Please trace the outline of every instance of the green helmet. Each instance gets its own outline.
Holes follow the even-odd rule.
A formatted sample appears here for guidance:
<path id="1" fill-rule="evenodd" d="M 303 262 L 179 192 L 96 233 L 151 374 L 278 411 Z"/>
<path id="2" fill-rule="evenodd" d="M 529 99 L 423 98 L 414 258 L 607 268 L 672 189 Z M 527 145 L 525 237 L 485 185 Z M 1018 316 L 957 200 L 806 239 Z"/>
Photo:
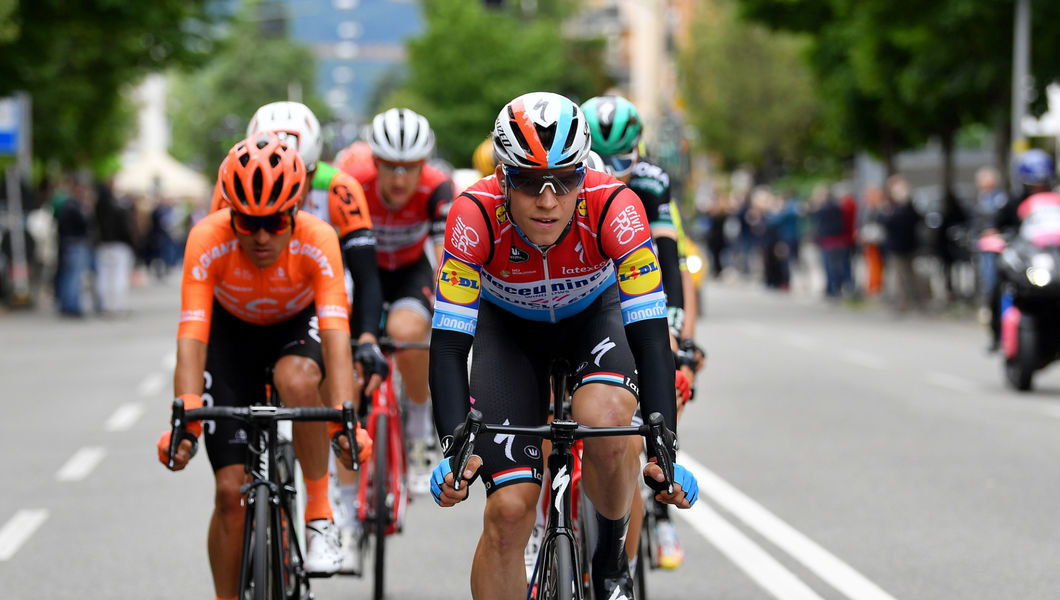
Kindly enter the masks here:
<path id="1" fill-rule="evenodd" d="M 635 106 L 628 100 L 619 96 L 597 96 L 586 101 L 581 107 L 589 124 L 592 141 L 592 150 L 603 156 L 608 156 L 631 153 L 635 148 L 641 133 L 641 121 Z"/>

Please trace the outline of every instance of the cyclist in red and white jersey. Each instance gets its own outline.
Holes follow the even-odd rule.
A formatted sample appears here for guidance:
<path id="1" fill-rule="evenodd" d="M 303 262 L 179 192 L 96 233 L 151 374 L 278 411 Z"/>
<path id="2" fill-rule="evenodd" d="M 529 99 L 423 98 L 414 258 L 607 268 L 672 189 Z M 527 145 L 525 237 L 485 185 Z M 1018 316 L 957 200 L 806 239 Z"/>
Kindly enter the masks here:
<path id="1" fill-rule="evenodd" d="M 447 454 L 460 445 L 451 435 L 474 403 L 488 421 L 532 426 L 546 422 L 549 395 L 548 366 L 553 357 L 564 356 L 575 366 L 572 408 L 574 419 L 589 426 L 629 426 L 639 401 L 644 413 L 660 412 L 670 430 L 675 430 L 675 365 L 669 342 L 660 270 L 643 207 L 633 192 L 611 176 L 584 167 L 591 143 L 586 119 L 576 104 L 558 94 L 539 92 L 514 98 L 499 114 L 492 134 L 499 164 L 494 173 L 459 195 L 448 217 L 443 258 L 439 269 L 431 348 L 431 384 L 437 427 Z M 462 479 L 481 474 L 487 490 L 484 526 L 472 567 L 471 588 L 475 598 L 520 598 L 527 594 L 522 551 L 533 527 L 543 468 L 540 442 L 524 435 L 482 439 Z M 632 583 L 623 543 L 637 481 L 640 441 L 636 438 L 597 438 L 584 441 L 582 485 L 598 511 L 599 543 L 592 559 L 596 598 L 633 598 Z M 444 458 L 432 473 L 431 492 L 440 506 L 452 506 L 468 497 L 466 485 L 455 491 L 449 458 Z M 659 499 L 686 508 L 696 501 L 698 487 L 692 474 L 677 464 L 674 494 L 660 493 Z M 649 463 L 644 475 L 657 481 L 663 476 L 658 466 Z M 474 350 L 469 383 L 467 361 L 472 346 Z"/>
<path id="2" fill-rule="evenodd" d="M 339 165 L 356 178 L 364 189 L 376 239 L 376 254 L 384 301 L 389 304 L 385 331 L 390 338 L 403 342 L 422 342 L 427 340 L 432 316 L 434 269 L 440 255 L 446 215 L 453 198 L 452 182 L 446 174 L 425 162 L 434 149 L 434 135 L 426 118 L 409 109 L 392 108 L 374 117 L 364 136 L 372 151 L 372 160 L 363 160 L 363 153 L 345 152 L 348 159 Z M 409 401 L 406 430 L 410 446 L 410 488 L 413 493 L 426 493 L 430 466 L 426 457 L 433 438 L 428 380 L 428 353 L 424 350 L 402 350 L 394 355 Z M 429 239 L 434 246 L 433 264 L 424 247 Z"/>

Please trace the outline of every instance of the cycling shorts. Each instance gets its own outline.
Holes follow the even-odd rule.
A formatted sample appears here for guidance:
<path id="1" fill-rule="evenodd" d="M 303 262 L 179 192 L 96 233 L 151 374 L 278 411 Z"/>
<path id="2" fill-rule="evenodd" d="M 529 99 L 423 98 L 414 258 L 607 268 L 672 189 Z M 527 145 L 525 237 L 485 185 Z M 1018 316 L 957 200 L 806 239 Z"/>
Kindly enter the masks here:
<path id="1" fill-rule="evenodd" d="M 435 281 L 435 275 L 434 270 L 425 252 L 418 261 L 408 266 L 391 271 L 380 269 L 379 273 L 384 301 L 389 304 L 389 310 L 402 309 L 410 309 L 422 315 L 429 324 L 432 319 L 433 313 L 428 293 L 433 293 Z"/>
<path id="2" fill-rule="evenodd" d="M 246 406 L 265 402 L 266 369 L 275 364 L 278 359 L 287 355 L 303 356 L 316 362 L 323 376 L 324 367 L 315 307 L 311 305 L 288 320 L 270 325 L 256 325 L 240 320 L 214 301 L 208 347 L 203 398 L 205 406 Z M 233 464 L 242 464 L 246 461 L 247 435 L 241 422 L 232 420 L 203 421 L 206 449 L 214 471 Z"/>
<path id="3" fill-rule="evenodd" d="M 546 423 L 550 407 L 549 368 L 553 357 L 564 357 L 576 369 L 568 384 L 573 390 L 588 383 L 601 383 L 625 388 L 638 397 L 635 361 L 626 339 L 616 286 L 612 285 L 584 311 L 555 323 L 546 323 L 522 319 L 488 301 L 482 301 L 473 346 L 470 386 L 473 407 L 483 412 L 485 422 L 532 426 Z M 488 494 L 505 485 L 522 482 L 541 483 L 544 464 L 540 440 L 531 436 L 491 435 L 479 439 L 474 452 L 484 460 L 480 471 Z"/>

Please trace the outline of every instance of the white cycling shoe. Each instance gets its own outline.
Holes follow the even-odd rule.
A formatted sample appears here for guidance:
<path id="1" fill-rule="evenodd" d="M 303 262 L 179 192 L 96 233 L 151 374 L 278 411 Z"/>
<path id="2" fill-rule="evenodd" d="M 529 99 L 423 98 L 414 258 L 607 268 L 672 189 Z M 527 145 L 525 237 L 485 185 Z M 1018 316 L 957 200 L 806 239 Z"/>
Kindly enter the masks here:
<path id="1" fill-rule="evenodd" d="M 544 538 L 544 526 L 539 524 L 535 524 L 530 537 L 524 550 L 524 562 L 528 584 L 533 576 L 540 548 Z"/>
<path id="2" fill-rule="evenodd" d="M 337 573 L 342 564 L 343 558 L 340 546 L 339 529 L 332 521 L 325 519 L 318 519 L 306 523 L 306 547 L 305 568 L 308 573 L 316 575 L 329 575 Z"/>

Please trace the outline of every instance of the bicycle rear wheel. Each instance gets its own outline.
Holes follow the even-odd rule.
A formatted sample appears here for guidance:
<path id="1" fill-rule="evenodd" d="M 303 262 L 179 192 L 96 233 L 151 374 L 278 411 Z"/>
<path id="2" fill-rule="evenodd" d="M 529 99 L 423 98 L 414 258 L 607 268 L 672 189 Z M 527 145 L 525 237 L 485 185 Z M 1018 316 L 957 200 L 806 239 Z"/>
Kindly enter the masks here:
<path id="1" fill-rule="evenodd" d="M 385 543 L 389 514 L 387 503 L 388 477 L 389 477 L 387 460 L 388 450 L 388 418 L 386 414 L 381 412 L 375 416 L 376 420 L 374 447 L 374 468 L 372 480 L 372 526 L 375 546 L 374 553 L 374 569 L 373 596 L 374 600 L 382 600 L 384 593 L 385 555 Z"/>

